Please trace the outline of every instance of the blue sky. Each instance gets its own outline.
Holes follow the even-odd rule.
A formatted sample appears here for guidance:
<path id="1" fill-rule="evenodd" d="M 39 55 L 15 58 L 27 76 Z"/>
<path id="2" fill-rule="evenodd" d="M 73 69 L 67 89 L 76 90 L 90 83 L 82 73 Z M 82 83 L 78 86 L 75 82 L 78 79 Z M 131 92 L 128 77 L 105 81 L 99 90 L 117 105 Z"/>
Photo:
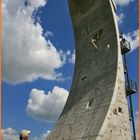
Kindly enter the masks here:
<path id="1" fill-rule="evenodd" d="M 34 140 L 43 140 L 55 124 L 55 121 L 63 107 L 71 85 L 73 75 L 74 63 L 74 42 L 73 31 L 68 6 L 67 0 L 48 0 L 47 2 L 43 0 L 33 1 L 35 0 L 28 0 L 27 2 L 12 0 L 3 0 L 3 27 L 2 31 L 3 59 L 3 71 L 2 94 L 2 118 L 3 140 L 13 140 L 9 138 L 12 134 L 16 138 L 20 130 L 25 129 L 31 130 L 31 138 Z M 138 0 L 115 0 L 118 7 L 118 18 L 119 26 L 121 30 L 132 46 L 132 52 L 127 55 L 130 78 L 134 80 L 138 83 L 138 11 Z M 138 96 L 136 93 L 133 97 L 134 113 L 137 120 L 138 113 Z"/>

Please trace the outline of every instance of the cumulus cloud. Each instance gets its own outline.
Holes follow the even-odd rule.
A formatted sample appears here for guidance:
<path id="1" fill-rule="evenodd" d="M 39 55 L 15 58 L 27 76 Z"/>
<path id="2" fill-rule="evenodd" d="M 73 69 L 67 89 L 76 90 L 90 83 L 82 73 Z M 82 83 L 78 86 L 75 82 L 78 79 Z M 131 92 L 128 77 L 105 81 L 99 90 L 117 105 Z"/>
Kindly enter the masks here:
<path id="1" fill-rule="evenodd" d="M 73 52 L 70 56 L 68 60 L 69 63 L 75 64 L 75 51 L 73 51 Z"/>
<path id="2" fill-rule="evenodd" d="M 38 120 L 45 121 L 43 122 L 51 121 L 55 121 L 59 116 L 60 115 L 63 108 L 67 99 L 68 95 L 68 91 L 62 88 L 55 86 L 52 91 L 50 91 L 46 94 L 45 95 L 45 91 L 36 89 L 32 89 L 30 93 L 30 97 L 28 101 L 27 107 L 27 111 L 29 115 L 30 115 L 34 118 Z"/>
<path id="3" fill-rule="evenodd" d="M 114 0 L 117 5 L 123 6 L 127 6 L 130 2 L 135 1 L 133 0 Z"/>
<path id="4" fill-rule="evenodd" d="M 136 50 L 134 49 L 138 48 L 138 29 L 130 33 L 128 33 L 125 35 L 124 36 L 126 39 L 127 40 L 130 42 L 131 46 L 131 51 Z"/>
<path id="5" fill-rule="evenodd" d="M 46 4 L 47 0 L 26 0 L 26 2 L 27 2 L 32 6 L 36 8 L 43 6 Z"/>
<path id="6" fill-rule="evenodd" d="M 17 139 L 18 140 L 19 139 L 19 135 L 17 131 L 11 128 L 5 128 L 7 129 L 2 129 L 2 140 L 16 140 Z"/>
<path id="7" fill-rule="evenodd" d="M 48 39 L 48 37 L 53 37 L 54 35 L 51 31 L 47 31 L 45 34 L 45 35 Z"/>
<path id="8" fill-rule="evenodd" d="M 47 136 L 52 132 L 49 130 L 47 130 L 46 133 L 42 134 L 38 137 L 34 137 L 33 140 L 46 140 Z"/>
<path id="9" fill-rule="evenodd" d="M 12 128 L 5 128 L 7 129 L 2 129 L 2 140 L 18 140 L 19 138 L 19 133 L 17 132 L 18 131 Z M 42 134 L 38 137 L 36 136 L 31 139 L 33 140 L 45 140 L 48 135 L 49 135 L 51 131 L 49 130 L 46 131 L 46 132 Z"/>
<path id="10" fill-rule="evenodd" d="M 122 24 L 123 22 L 123 20 L 125 16 L 123 13 L 119 13 L 119 14 L 115 16 L 117 16 L 117 20 L 119 24 Z"/>
<path id="11" fill-rule="evenodd" d="M 56 70 L 62 67 L 65 62 L 63 59 L 65 57 L 65 53 L 61 50 L 58 51 L 49 39 L 47 41 L 45 38 L 42 34 L 43 34 L 43 30 L 40 24 L 38 23 L 34 24 L 34 20 L 32 16 L 33 12 L 38 8 L 45 5 L 47 1 L 45 0 L 27 0 L 29 1 L 23 0 L 18 1 L 16 0 L 3 0 L 2 7 L 3 12 L 2 13 L 2 23 L 3 21 L 2 28 L 2 60 L 3 80 L 10 83 L 15 84 L 24 82 L 28 81 L 32 81 L 41 78 L 49 80 L 57 80 L 62 77 L 62 73 L 57 73 Z"/>

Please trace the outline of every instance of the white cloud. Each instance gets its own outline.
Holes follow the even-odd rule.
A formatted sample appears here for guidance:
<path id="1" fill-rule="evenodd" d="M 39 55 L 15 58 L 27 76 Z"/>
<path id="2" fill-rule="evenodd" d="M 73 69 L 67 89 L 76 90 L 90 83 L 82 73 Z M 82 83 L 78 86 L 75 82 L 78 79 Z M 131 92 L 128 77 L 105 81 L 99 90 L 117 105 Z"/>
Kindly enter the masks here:
<path id="1" fill-rule="evenodd" d="M 49 130 L 47 130 L 47 132 L 43 134 L 42 134 L 38 137 L 34 137 L 33 140 L 46 140 L 47 136 L 52 132 Z"/>
<path id="2" fill-rule="evenodd" d="M 75 64 L 75 51 L 73 51 L 73 54 L 72 52 L 71 56 L 68 61 L 70 63 Z"/>
<path id="3" fill-rule="evenodd" d="M 127 6 L 130 2 L 135 1 L 133 0 L 114 0 L 117 5 L 123 6 Z"/>
<path id="4" fill-rule="evenodd" d="M 16 140 L 17 139 L 18 140 L 19 139 L 19 135 L 16 130 L 15 130 L 11 128 L 5 128 L 7 129 L 2 129 L 2 140 Z"/>
<path id="5" fill-rule="evenodd" d="M 45 34 L 46 37 L 53 37 L 54 35 L 51 31 L 47 31 Z"/>
<path id="6" fill-rule="evenodd" d="M 2 129 L 2 140 L 18 140 L 19 138 L 19 133 L 17 132 L 18 131 L 12 128 L 5 128 L 7 129 Z M 49 135 L 51 131 L 49 130 L 48 130 L 43 134 L 42 134 L 38 137 L 36 136 L 30 139 L 35 140 L 45 140 L 48 135 Z"/>
<path id="7" fill-rule="evenodd" d="M 36 8 L 43 6 L 47 3 L 47 0 L 27 0 L 31 5 L 32 6 Z"/>
<path id="8" fill-rule="evenodd" d="M 126 33 L 128 34 L 124 35 L 124 38 L 130 42 L 131 47 L 131 51 L 135 50 L 134 49 L 138 48 L 138 29 L 134 31 L 131 33 Z"/>
<path id="9" fill-rule="evenodd" d="M 45 121 L 43 122 L 51 121 L 55 121 L 59 116 L 64 106 L 68 96 L 68 91 L 62 88 L 55 86 L 52 91 L 50 91 L 46 94 L 45 95 L 45 91 L 36 89 L 32 89 L 31 91 L 29 101 L 28 99 L 27 111 L 29 115 L 38 120 Z"/>
<path id="10" fill-rule="evenodd" d="M 35 79 L 41 78 L 49 80 L 54 80 L 58 79 L 63 76 L 62 75 L 61 73 L 57 73 L 56 70 L 57 69 L 61 68 L 63 66 L 64 62 L 63 58 L 65 57 L 65 53 L 60 50 L 60 51 L 57 50 L 51 42 L 50 40 L 45 41 L 45 37 L 42 36 L 43 32 L 42 33 L 43 30 L 40 24 L 38 22 L 35 26 L 34 24 L 34 20 L 35 19 L 31 18 L 33 11 L 37 8 L 46 4 L 46 0 L 29 0 L 29 6 L 25 6 L 24 3 L 26 1 L 8 0 L 3 0 L 2 7 L 3 12 L 2 13 L 2 23 L 3 21 L 2 28 L 2 60 L 3 76 L 3 80 L 14 84 L 30 81 L 37 80 Z"/>
<path id="11" fill-rule="evenodd" d="M 125 16 L 123 13 L 119 13 L 119 14 L 115 16 L 117 16 L 117 20 L 119 24 L 122 24 L 123 22 L 123 20 Z"/>
<path id="12" fill-rule="evenodd" d="M 63 60 L 63 64 L 68 62 L 69 58 L 71 53 L 70 50 L 65 51 L 67 52 L 60 51 L 61 56 Z M 65 79 L 66 79 L 66 78 L 65 77 Z M 64 80 L 64 79 L 63 78 L 63 80 Z"/>

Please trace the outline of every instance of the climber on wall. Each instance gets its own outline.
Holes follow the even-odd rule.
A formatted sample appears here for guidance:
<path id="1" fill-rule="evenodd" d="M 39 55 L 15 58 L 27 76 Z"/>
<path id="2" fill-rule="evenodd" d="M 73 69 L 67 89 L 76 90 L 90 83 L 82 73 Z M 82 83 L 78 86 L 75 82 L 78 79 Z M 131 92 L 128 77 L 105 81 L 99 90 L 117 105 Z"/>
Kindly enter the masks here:
<path id="1" fill-rule="evenodd" d="M 19 138 L 19 140 L 29 140 L 29 136 L 31 132 L 28 130 L 22 130 L 19 135 L 20 135 Z"/>

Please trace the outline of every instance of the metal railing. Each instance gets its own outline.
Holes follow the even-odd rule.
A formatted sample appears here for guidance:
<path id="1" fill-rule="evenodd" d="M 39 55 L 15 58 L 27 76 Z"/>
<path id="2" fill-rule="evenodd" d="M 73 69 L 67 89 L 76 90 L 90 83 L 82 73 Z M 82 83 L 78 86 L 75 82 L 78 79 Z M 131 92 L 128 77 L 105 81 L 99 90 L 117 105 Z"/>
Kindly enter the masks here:
<path id="1" fill-rule="evenodd" d="M 124 54 L 130 51 L 131 51 L 131 47 L 129 42 L 124 38 L 121 38 L 121 43 L 120 41 L 121 45 L 121 50 L 123 55 Z"/>
<path id="2" fill-rule="evenodd" d="M 127 70 L 127 65 L 124 64 L 123 66 L 124 68 L 124 73 L 125 73 L 129 72 Z"/>
<path id="3" fill-rule="evenodd" d="M 136 82 L 132 80 L 128 80 L 126 83 L 126 89 L 127 95 L 129 95 L 133 94 L 137 92 L 137 86 Z"/>

